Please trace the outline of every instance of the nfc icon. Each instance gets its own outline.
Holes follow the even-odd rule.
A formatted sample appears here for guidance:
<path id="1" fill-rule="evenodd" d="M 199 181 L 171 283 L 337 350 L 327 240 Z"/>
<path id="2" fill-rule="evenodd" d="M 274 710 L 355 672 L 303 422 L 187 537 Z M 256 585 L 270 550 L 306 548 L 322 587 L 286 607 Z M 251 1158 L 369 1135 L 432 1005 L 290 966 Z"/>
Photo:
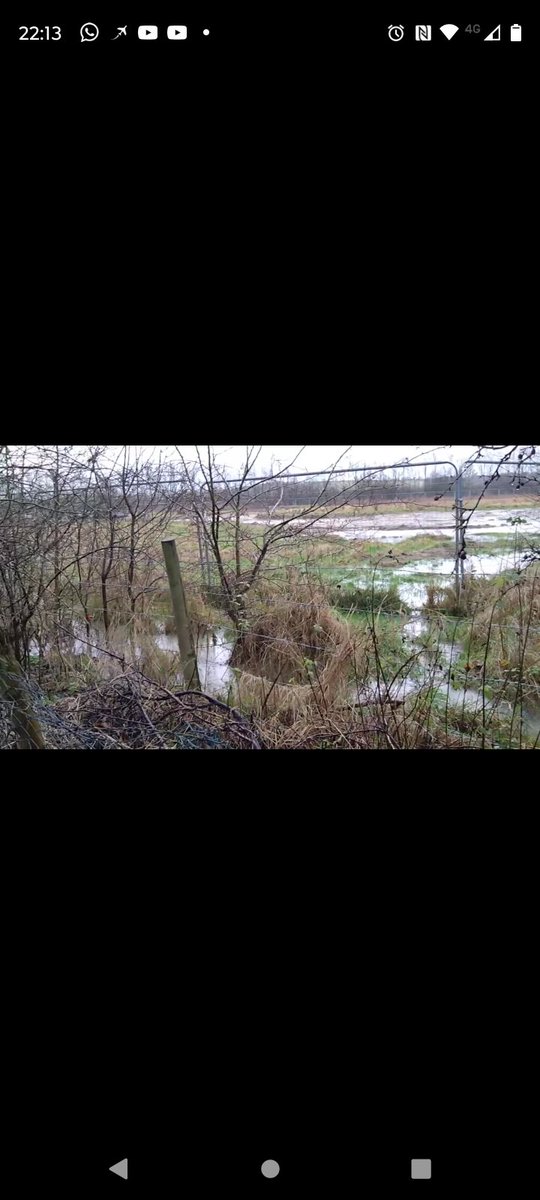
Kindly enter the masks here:
<path id="1" fill-rule="evenodd" d="M 416 40 L 421 41 L 430 41 L 432 36 L 432 29 L 431 25 L 416 25 L 415 30 L 415 34 Z"/>

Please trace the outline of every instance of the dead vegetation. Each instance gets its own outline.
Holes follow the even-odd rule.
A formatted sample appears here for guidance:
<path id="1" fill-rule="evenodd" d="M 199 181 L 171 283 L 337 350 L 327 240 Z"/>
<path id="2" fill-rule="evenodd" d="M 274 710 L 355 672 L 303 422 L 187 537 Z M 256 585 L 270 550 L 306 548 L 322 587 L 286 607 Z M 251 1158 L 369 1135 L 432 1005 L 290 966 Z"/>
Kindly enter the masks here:
<path id="1" fill-rule="evenodd" d="M 135 670 L 121 675 L 101 687 L 96 687 L 61 702 L 58 709 L 73 722 L 85 729 L 97 730 L 114 739 L 120 748 L 143 749 L 261 749 L 261 742 L 254 727 L 240 711 L 200 692 L 172 691 L 153 682 Z"/>
<path id="2" fill-rule="evenodd" d="M 468 576 L 463 592 L 462 605 L 458 610 L 454 588 L 429 586 L 426 608 L 430 613 L 441 613 L 460 617 L 463 623 L 460 636 L 466 647 L 464 671 L 480 671 L 482 679 L 492 688 L 495 698 L 499 695 L 511 699 L 518 695 L 537 704 L 540 699 L 540 572 L 535 563 L 528 567 L 499 577 L 486 579 Z"/>
<path id="3" fill-rule="evenodd" d="M 353 639 L 349 628 L 328 606 L 324 588 L 294 572 L 289 572 L 287 587 L 265 595 L 264 606 L 251 620 L 248 628 L 237 641 L 230 663 L 236 670 L 236 691 L 239 705 L 259 718 L 270 714 L 286 726 L 313 713 L 322 715 L 346 696 L 355 657 L 359 652 L 361 639 Z"/>
<path id="4" fill-rule="evenodd" d="M 419 723 L 408 725 L 408 733 L 404 733 L 406 725 L 396 720 L 390 704 L 381 711 L 378 706 L 365 707 L 361 712 L 350 707 L 345 711 L 339 708 L 326 712 L 323 718 L 299 718 L 291 726 L 285 726 L 275 718 L 267 718 L 258 726 L 268 749 L 356 749 L 373 750 L 377 749 L 396 750 L 407 748 L 424 749 L 461 748 L 464 742 L 457 734 L 438 738 Z"/>
<path id="5" fill-rule="evenodd" d="M 263 744 L 260 734 L 247 717 L 236 709 L 200 692 L 173 691 L 153 682 L 135 670 L 127 670 L 115 677 L 51 704 L 35 683 L 26 679 L 24 683 L 24 712 L 31 715 L 33 740 L 29 740 L 28 721 L 24 725 L 24 740 L 21 745 L 20 705 L 8 707 L 0 696 L 0 748 L 97 749 L 261 749 Z"/>

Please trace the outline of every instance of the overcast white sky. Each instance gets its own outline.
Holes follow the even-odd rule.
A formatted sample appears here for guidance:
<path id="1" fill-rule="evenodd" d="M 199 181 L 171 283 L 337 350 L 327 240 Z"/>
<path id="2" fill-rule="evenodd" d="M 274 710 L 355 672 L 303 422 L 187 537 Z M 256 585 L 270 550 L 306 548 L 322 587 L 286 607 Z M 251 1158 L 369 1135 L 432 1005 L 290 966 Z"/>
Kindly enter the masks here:
<path id="1" fill-rule="evenodd" d="M 304 447 L 285 444 L 270 444 L 262 446 L 250 477 L 267 474 L 288 467 L 293 471 L 322 471 L 334 467 L 389 466 L 407 462 L 420 465 L 438 460 L 448 460 L 460 466 L 477 452 L 478 447 L 470 445 L 357 445 L 348 447 L 344 445 L 311 445 Z M 239 474 L 245 462 L 246 445 L 213 446 L 212 450 L 218 463 L 231 478 Z M 178 461 L 176 446 L 129 446 L 128 451 L 131 461 L 140 452 L 143 461 L 149 457 L 157 461 L 159 453 L 167 460 Z M 110 464 L 122 462 L 123 447 L 107 446 L 106 458 Z M 192 444 L 178 447 L 188 463 L 194 464 L 196 458 L 196 448 Z M 485 451 L 483 457 L 499 459 L 513 448 L 508 446 L 493 452 Z M 200 445 L 199 450 L 204 462 L 207 452 L 207 446 Z M 77 447 L 83 458 L 88 448 Z"/>
<path id="2" fill-rule="evenodd" d="M 333 466 L 340 457 L 340 466 L 389 465 L 399 462 L 412 461 L 421 463 L 437 459 L 448 459 L 459 464 L 475 451 L 475 446 L 447 446 L 443 448 L 433 445 L 379 445 L 357 446 L 311 445 L 302 450 L 301 446 L 283 445 L 264 445 L 256 464 L 256 473 L 264 474 L 272 465 L 274 458 L 274 468 L 279 469 L 289 465 L 298 454 L 293 470 L 323 470 Z M 246 446 L 214 446 L 220 464 L 236 470 L 241 468 L 245 459 Z M 190 460 L 195 456 L 195 449 L 192 445 L 180 448 Z"/>

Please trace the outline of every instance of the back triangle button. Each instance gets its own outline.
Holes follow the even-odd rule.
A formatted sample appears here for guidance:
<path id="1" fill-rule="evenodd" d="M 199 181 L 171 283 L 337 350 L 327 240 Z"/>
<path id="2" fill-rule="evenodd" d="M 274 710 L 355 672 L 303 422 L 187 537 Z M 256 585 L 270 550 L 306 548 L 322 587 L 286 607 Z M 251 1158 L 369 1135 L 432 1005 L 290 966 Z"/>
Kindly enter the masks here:
<path id="1" fill-rule="evenodd" d="M 128 1176 L 128 1159 L 126 1158 L 111 1166 L 109 1169 L 111 1172 L 127 1180 Z"/>

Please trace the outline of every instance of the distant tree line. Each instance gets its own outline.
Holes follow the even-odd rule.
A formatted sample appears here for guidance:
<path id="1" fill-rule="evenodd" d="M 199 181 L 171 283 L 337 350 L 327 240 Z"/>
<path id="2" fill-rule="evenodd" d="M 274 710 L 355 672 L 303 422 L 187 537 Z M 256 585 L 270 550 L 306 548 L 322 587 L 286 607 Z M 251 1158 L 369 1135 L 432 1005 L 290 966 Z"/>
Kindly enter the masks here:
<path id="1" fill-rule="evenodd" d="M 399 500 L 404 502 L 453 494 L 455 475 L 451 473 L 428 473 L 416 467 L 415 471 L 393 470 L 378 475 L 374 470 L 334 478 L 329 481 L 325 493 L 325 498 L 330 505 L 338 499 L 343 503 L 360 506 Z M 275 507 L 279 509 L 309 506 L 320 494 L 324 476 L 319 475 L 311 478 L 279 478 L 249 485 L 249 496 L 243 500 L 253 510 Z M 529 486 L 532 493 L 540 495 L 538 468 L 524 468 L 518 477 L 515 468 L 504 468 L 490 485 L 490 495 L 508 495 L 519 486 Z M 487 468 L 481 470 L 464 472 L 461 479 L 463 498 L 478 497 L 481 493 Z M 216 500 L 226 505 L 230 485 L 221 487 L 215 484 Z"/>

